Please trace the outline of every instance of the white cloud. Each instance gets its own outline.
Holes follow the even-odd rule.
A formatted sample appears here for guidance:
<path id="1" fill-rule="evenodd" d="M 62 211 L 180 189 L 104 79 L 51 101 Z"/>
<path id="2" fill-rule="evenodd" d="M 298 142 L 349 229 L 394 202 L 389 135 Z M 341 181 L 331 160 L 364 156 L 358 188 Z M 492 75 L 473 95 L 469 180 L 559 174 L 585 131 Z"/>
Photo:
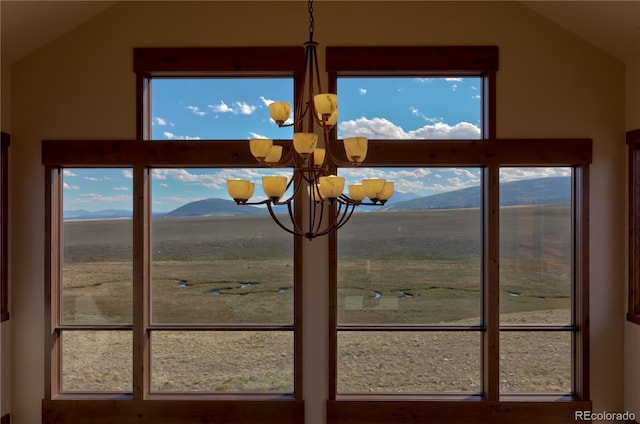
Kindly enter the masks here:
<path id="1" fill-rule="evenodd" d="M 358 91 L 359 94 L 362 95 L 366 95 L 368 91 L 368 90 L 364 88 L 360 88 Z"/>
<path id="2" fill-rule="evenodd" d="M 113 189 L 117 191 L 127 191 L 130 189 L 127 187 L 114 187 Z"/>
<path id="3" fill-rule="evenodd" d="M 159 117 L 155 117 L 153 120 L 153 123 L 154 125 L 165 126 L 167 125 L 167 123 L 165 119 Z"/>
<path id="4" fill-rule="evenodd" d="M 74 177 L 78 175 L 76 174 L 71 171 L 67 169 L 64 169 L 63 172 L 63 176 Z"/>
<path id="5" fill-rule="evenodd" d="M 215 105 L 209 105 L 208 107 L 212 109 L 214 112 L 223 113 L 241 114 L 246 115 L 251 115 L 258 107 L 253 105 L 248 104 L 250 103 L 237 101 L 238 102 L 233 103 L 233 107 L 228 105 L 223 101 L 221 100 L 219 104 Z M 268 104 L 265 102 L 270 101 L 261 96 L 263 103 Z"/>
<path id="6" fill-rule="evenodd" d="M 91 181 L 99 181 L 99 179 L 98 178 L 85 176 L 86 177 L 82 177 L 86 180 Z"/>
<path id="7" fill-rule="evenodd" d="M 432 118 L 425 115 L 418 109 L 416 107 L 410 106 L 409 110 L 410 110 L 411 114 L 414 116 L 420 117 L 425 120 L 425 121 L 434 123 L 442 121 L 442 118 Z"/>
<path id="8" fill-rule="evenodd" d="M 456 124 L 452 126 L 447 123 L 437 122 L 431 125 L 426 125 L 415 130 L 406 131 L 401 127 L 384 118 L 376 118 L 370 119 L 362 117 L 355 120 L 347 121 L 340 123 L 339 128 L 341 137 L 363 136 L 373 139 L 480 139 L 480 128 L 470 123 L 462 122 Z"/>
<path id="9" fill-rule="evenodd" d="M 79 186 L 69 185 L 70 184 L 66 183 L 67 182 L 63 183 L 63 188 L 66 190 L 79 190 L 80 188 Z"/>
<path id="10" fill-rule="evenodd" d="M 195 114 L 202 117 L 206 115 L 206 112 L 205 112 L 201 110 L 196 106 L 187 106 L 187 108 Z"/>
<path id="11" fill-rule="evenodd" d="M 256 106 L 250 105 L 248 103 L 244 102 L 237 102 L 234 104 L 238 107 L 237 112 L 238 113 L 245 115 L 250 115 L 256 110 Z"/>
<path id="12" fill-rule="evenodd" d="M 571 168 L 567 167 L 536 167 L 526 168 L 504 167 L 500 169 L 500 182 L 504 183 L 505 182 L 516 181 L 526 179 L 549 177 L 566 176 L 571 176 Z"/>
<path id="13" fill-rule="evenodd" d="M 339 124 L 340 131 L 343 137 L 364 136 L 372 139 L 376 138 L 405 139 L 410 138 L 406 132 L 402 128 L 383 118 L 376 118 L 370 119 L 362 117 L 358 119 L 349 121 L 345 121 Z"/>
<path id="14" fill-rule="evenodd" d="M 224 101 L 219 101 L 221 102 L 217 105 L 209 105 L 209 108 L 216 112 L 223 113 L 232 113 L 233 109 L 227 105 Z"/>
<path id="15" fill-rule="evenodd" d="M 254 169 L 250 168 L 242 169 L 223 169 L 201 174 L 193 173 L 186 169 L 179 169 L 168 168 L 164 169 L 152 169 L 152 178 L 155 180 L 174 181 L 214 189 L 226 189 L 226 180 L 238 178 L 253 180 L 257 185 L 261 184 L 261 178 L 265 175 L 283 175 L 289 177 L 291 176 L 291 171 L 288 167 L 281 170 L 271 169 Z"/>
<path id="16" fill-rule="evenodd" d="M 262 139 L 268 139 L 269 137 L 262 135 L 258 133 L 253 132 L 249 132 L 251 138 Z"/>
<path id="17" fill-rule="evenodd" d="M 129 170 L 123 170 L 123 177 L 127 178 L 128 179 L 132 179 L 133 177 L 133 172 Z"/>
<path id="18" fill-rule="evenodd" d="M 460 82 L 464 80 L 460 77 L 456 77 L 458 78 L 445 78 L 446 81 L 451 82 Z"/>
<path id="19" fill-rule="evenodd" d="M 177 135 L 171 132 L 166 132 L 166 130 L 163 134 L 167 139 L 172 140 L 200 140 L 200 136 L 185 136 Z"/>
<path id="20" fill-rule="evenodd" d="M 73 200 L 76 203 L 85 203 L 85 204 L 97 202 L 116 203 L 126 202 L 127 203 L 131 203 L 132 199 L 132 195 L 124 195 L 106 196 L 101 194 L 95 193 L 89 193 L 85 194 L 81 194 L 80 196 Z"/>
<path id="21" fill-rule="evenodd" d="M 263 105 L 269 106 L 272 102 L 273 104 L 274 100 L 268 99 L 267 100 L 264 96 L 260 96 L 261 101 L 265 104 Z"/>

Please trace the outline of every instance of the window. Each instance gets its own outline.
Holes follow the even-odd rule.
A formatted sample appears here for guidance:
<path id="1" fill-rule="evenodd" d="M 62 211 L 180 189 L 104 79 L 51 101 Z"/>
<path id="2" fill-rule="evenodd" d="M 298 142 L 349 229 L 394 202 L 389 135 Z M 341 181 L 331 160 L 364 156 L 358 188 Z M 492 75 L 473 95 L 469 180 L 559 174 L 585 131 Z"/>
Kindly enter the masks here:
<path id="1" fill-rule="evenodd" d="M 551 415 L 573 420 L 573 411 L 589 405 L 587 352 L 586 263 L 587 168 L 591 157 L 591 140 L 501 140 L 496 137 L 495 106 L 497 47 L 376 48 L 342 47 L 327 50 L 327 69 L 341 99 L 341 119 L 335 135 L 338 140 L 356 133 L 370 137 L 368 159 L 358 168 L 339 168 L 338 172 L 348 177 L 387 176 L 396 182 L 396 191 L 383 210 L 358 213 L 332 240 L 336 254 L 331 265 L 331 310 L 330 399 L 327 406 L 328 422 L 391 422 L 405 416 L 420 421 L 438 416 L 451 423 L 504 412 L 505 408 L 544 408 Z M 359 111 L 346 109 L 346 97 L 364 100 Z"/>
<path id="2" fill-rule="evenodd" d="M 60 321 L 58 328 L 59 342 L 61 346 L 61 394 L 78 392 L 131 393 L 133 388 L 132 371 L 132 302 L 133 286 L 131 169 L 93 168 L 89 169 L 63 168 L 62 173 L 62 246 L 61 250 L 62 278 L 59 309 Z"/>
<path id="3" fill-rule="evenodd" d="M 0 266 L 1 270 L 0 277 L 0 320 L 5 321 L 9 319 L 8 302 L 8 150 L 10 143 L 10 138 L 9 134 L 2 132 L 0 135 L 0 238 L 1 242 L 0 247 Z"/>
<path id="4" fill-rule="evenodd" d="M 226 196 L 225 179 L 247 173 L 258 180 L 261 173 L 247 149 L 247 119 L 254 112 L 264 115 L 269 91 L 255 88 L 273 87 L 274 93 L 292 96 L 302 59 L 299 48 L 222 48 L 218 49 L 135 49 L 135 69 L 138 77 L 139 139 L 130 141 L 101 141 L 43 142 L 49 202 L 49 293 L 51 310 L 47 393 L 43 415 L 62 414 L 70 421 L 84 419 L 73 405 L 80 402 L 114 420 L 141 413 L 153 421 L 154 413 L 176 423 L 195 413 L 235 422 L 299 422 L 303 413 L 301 397 L 301 343 L 299 297 L 299 248 L 294 238 L 274 228 L 265 210 L 237 206 Z M 228 97 L 240 87 L 256 95 L 250 103 Z M 209 132 L 200 125 L 207 119 Z M 162 59 L 168 55 L 174 58 L 170 63 Z"/>
<path id="5" fill-rule="evenodd" d="M 627 317 L 628 321 L 640 324 L 640 224 L 640 130 L 635 130 L 627 133 L 626 140 L 629 147 L 629 200 L 629 239 L 628 243 L 629 255 L 628 261 L 629 265 L 628 274 L 629 281 L 628 292 L 628 310 Z"/>
<path id="6" fill-rule="evenodd" d="M 500 393 L 542 393 L 564 395 L 575 393 L 572 383 L 572 338 L 577 328 L 572 310 L 572 298 L 574 292 L 574 229 L 572 183 L 572 169 L 567 167 L 523 168 L 500 168 L 500 362 Z"/>
<path id="7" fill-rule="evenodd" d="M 341 122 L 330 143 L 335 143 L 358 125 L 375 118 L 367 159 L 359 168 L 338 167 L 337 172 L 349 178 L 392 173 L 399 189 L 387 210 L 358 213 L 341 231 L 311 249 L 328 249 L 330 316 L 328 396 L 326 415 L 328 423 L 417 421 L 431 422 L 500 421 L 508 414 L 535 416 L 539 409 L 552 419 L 571 421 L 575 410 L 590 410 L 588 374 L 588 231 L 588 166 L 591 161 L 591 141 L 584 139 L 497 139 L 495 101 L 498 48 L 492 47 L 327 48 L 329 91 L 341 94 Z M 259 215 L 217 217 L 212 212 L 191 216 L 225 180 L 241 172 L 258 179 L 261 172 L 247 148 L 247 133 L 227 124 L 209 135 L 183 123 L 208 119 L 240 120 L 255 104 L 222 95 L 209 99 L 186 98 L 178 112 L 159 109 L 185 93 L 187 84 L 223 94 L 223 85 L 282 83 L 295 93 L 301 72 L 300 48 L 239 48 L 135 49 L 134 60 L 138 91 L 137 140 L 44 141 L 42 146 L 47 188 L 47 309 L 47 376 L 43 418 L 85 423 L 98 414 L 115 421 L 139 417 L 148 422 L 183 422 L 194 419 L 244 423 L 303 423 L 301 290 L 303 239 L 288 236 Z M 384 109 L 354 117 L 341 91 L 380 86 L 383 82 L 417 84 L 442 90 L 416 96 L 404 111 L 421 126 L 403 127 Z M 550 201 L 537 186 L 520 185 L 515 193 L 530 200 L 525 205 L 505 203 L 515 180 L 542 174 L 567 178 L 568 185 L 560 185 L 562 202 Z M 409 187 L 424 185 L 426 176 L 443 179 L 467 193 L 463 197 L 433 183 L 429 207 L 392 209 Z M 524 385 L 535 365 L 521 348 L 521 340 L 540 342 L 539 354 L 557 359 L 556 380 L 536 380 Z M 83 211 L 128 210 L 130 215 L 90 221 L 64 214 L 70 210 Z M 464 93 L 471 102 L 463 117 L 449 119 Z M 112 208 L 99 205 L 108 197 L 128 204 Z M 110 196 L 89 186 L 109 182 Z M 381 230 L 367 231 L 380 219 L 387 221 Z M 91 367 L 81 366 L 87 358 L 95 358 Z"/>

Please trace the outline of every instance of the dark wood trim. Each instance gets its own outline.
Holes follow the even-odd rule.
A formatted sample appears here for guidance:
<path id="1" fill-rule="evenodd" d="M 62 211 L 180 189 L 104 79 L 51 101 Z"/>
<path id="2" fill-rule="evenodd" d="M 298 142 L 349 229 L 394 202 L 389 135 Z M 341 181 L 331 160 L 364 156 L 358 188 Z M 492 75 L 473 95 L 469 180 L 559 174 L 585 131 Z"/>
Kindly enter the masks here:
<path id="1" fill-rule="evenodd" d="M 626 135 L 626 143 L 629 144 L 640 143 L 640 129 L 635 129 L 637 130 L 632 130 L 627 132 Z"/>
<path id="2" fill-rule="evenodd" d="M 225 73 L 238 77 L 244 74 L 291 75 L 293 71 L 305 70 L 304 50 L 302 46 L 258 47 L 180 47 L 134 48 L 134 72 L 149 76 L 169 74 L 173 77 L 198 73 L 220 76 Z"/>
<path id="3" fill-rule="evenodd" d="M 11 423 L 11 419 L 10 414 L 4 414 L 0 419 L 0 424 L 9 424 Z"/>
<path id="4" fill-rule="evenodd" d="M 8 170 L 9 162 L 8 158 L 11 135 L 1 131 L 0 136 L 0 197 L 0 290 L 0 323 L 10 319 L 8 294 L 8 284 L 9 272 L 8 253 L 9 245 L 8 241 L 9 237 L 9 228 L 8 223 L 9 215 L 8 202 L 9 204 L 8 191 L 8 182 L 9 175 Z"/>
<path id="5" fill-rule="evenodd" d="M 573 308 L 573 325 L 579 329 L 574 335 L 573 346 L 573 391 L 578 398 L 584 400 L 590 400 L 590 351 L 589 296 L 590 274 L 589 269 L 590 257 L 589 206 L 590 202 L 589 197 L 589 166 L 584 166 L 574 167 L 573 188 L 574 207 L 573 218 L 573 239 L 574 246 L 573 255 L 574 267 L 573 288 L 574 292 L 573 297 L 575 304 Z"/>
<path id="6" fill-rule="evenodd" d="M 367 158 L 361 166 L 484 166 L 494 164 L 502 166 L 568 166 L 589 164 L 592 160 L 592 139 L 495 139 L 488 142 L 477 140 L 414 140 L 410 142 L 401 142 L 397 140 L 370 140 Z M 256 162 L 250 153 L 246 140 L 194 141 L 91 140 L 44 140 L 42 144 L 42 160 L 45 165 L 65 167 L 118 167 L 140 165 L 155 167 L 195 166 L 200 167 L 257 167 Z M 289 141 L 279 141 L 278 144 L 289 145 Z"/>
<path id="7" fill-rule="evenodd" d="M 60 423 L 71 424 L 111 424 L 115 422 L 122 424 L 138 423 L 171 424 L 177 423 L 186 424 L 216 423 L 235 424 L 297 424 L 304 421 L 304 402 L 291 400 L 275 401 L 210 401 L 188 400 L 43 400 L 42 406 L 43 424 L 56 424 Z"/>
<path id="8" fill-rule="evenodd" d="M 484 166 L 493 164 L 503 166 L 567 166 L 587 164 L 592 162 L 592 140 L 588 139 L 490 139 L 485 141 L 481 140 L 413 140 L 409 142 L 400 142 L 396 140 L 370 140 L 366 161 L 361 166 Z"/>
<path id="9" fill-rule="evenodd" d="M 498 46 L 385 46 L 383 47 L 326 47 L 326 71 L 331 72 L 337 72 L 340 76 L 353 75 L 388 76 L 395 73 L 406 75 L 435 75 L 445 73 L 449 76 L 454 75 L 478 75 L 483 72 L 498 70 Z"/>
<path id="10" fill-rule="evenodd" d="M 134 310 L 132 311 L 133 337 L 133 400 L 143 400 L 150 389 L 150 367 L 151 363 L 149 326 L 150 322 L 150 236 L 149 232 L 151 211 L 150 204 L 150 181 L 149 169 L 137 164 L 133 170 L 133 267 L 133 300 Z"/>
<path id="11" fill-rule="evenodd" d="M 430 423 L 439 424 L 462 423 L 489 424 L 516 423 L 520 424 L 561 423 L 575 422 L 575 411 L 591 410 L 591 402 L 581 401 L 532 402 L 520 401 L 387 401 L 372 399 L 367 401 L 327 401 L 327 424 L 348 424 L 365 423 L 369 424 L 386 423 Z"/>
<path id="12" fill-rule="evenodd" d="M 487 329 L 482 335 L 482 352 L 481 356 L 482 378 L 482 390 L 488 400 L 495 401 L 499 400 L 500 376 L 500 358 L 499 354 L 500 330 L 500 270 L 499 266 L 500 252 L 500 234 L 499 227 L 500 209 L 499 205 L 500 169 L 496 164 L 483 169 L 482 187 L 483 201 L 482 207 L 483 213 L 483 239 L 484 243 L 483 252 L 483 300 L 482 304 L 483 324 Z"/>
<path id="13" fill-rule="evenodd" d="M 303 382 L 304 378 L 303 367 L 303 336 L 304 332 L 303 319 L 303 288 L 304 286 L 303 245 L 306 241 L 300 236 L 293 236 L 294 248 L 293 257 L 294 273 L 294 324 L 292 329 L 294 338 L 294 396 L 296 400 L 302 401 L 304 397 L 303 392 Z M 296 200 L 294 206 L 294 213 L 297 224 L 301 225 L 303 218 L 303 211 L 302 202 Z"/>
<path id="14" fill-rule="evenodd" d="M 626 317 L 628 321 L 636 324 L 640 324 L 640 128 L 626 133 L 626 142 L 628 146 L 628 255 L 628 304 Z"/>
<path id="15" fill-rule="evenodd" d="M 50 398 L 58 395 L 61 387 L 61 369 L 62 365 L 60 336 L 61 332 L 57 329 L 61 322 L 61 311 L 62 295 L 61 291 L 62 279 L 62 235 L 62 169 L 45 166 L 45 173 L 45 298 L 45 350 L 51 354 L 46 356 L 45 367 L 45 397 Z"/>

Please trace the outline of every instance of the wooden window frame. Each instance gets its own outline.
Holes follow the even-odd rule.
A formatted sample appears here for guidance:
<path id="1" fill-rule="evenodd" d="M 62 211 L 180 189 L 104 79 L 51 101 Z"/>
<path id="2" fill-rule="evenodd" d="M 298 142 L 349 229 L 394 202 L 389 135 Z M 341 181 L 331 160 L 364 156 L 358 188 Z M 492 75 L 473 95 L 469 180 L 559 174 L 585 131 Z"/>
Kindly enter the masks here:
<path id="1" fill-rule="evenodd" d="M 640 325 L 640 128 L 626 133 L 626 142 L 628 146 L 628 262 L 628 308 L 626 316 L 628 321 Z"/>
<path id="2" fill-rule="evenodd" d="M 292 78 L 296 89 L 304 70 L 304 51 L 301 47 L 231 48 L 209 48 L 134 48 L 134 68 L 137 92 L 137 138 L 133 140 L 45 140 L 42 144 L 43 163 L 45 167 L 46 236 L 47 240 L 46 268 L 47 272 L 45 345 L 47 353 L 45 395 L 43 402 L 43 422 L 87 423 L 116 422 L 188 423 L 215 422 L 238 423 L 300 423 L 304 416 L 304 403 L 302 399 L 302 323 L 301 246 L 299 237 L 294 237 L 294 310 L 293 325 L 279 326 L 258 326 L 265 331 L 284 329 L 293 332 L 294 352 L 293 394 L 267 393 L 157 393 L 150 390 L 150 366 L 151 356 L 149 339 L 152 331 L 164 330 L 164 326 L 151 323 L 149 294 L 150 282 L 150 206 L 151 168 L 178 167 L 220 168 L 257 166 L 244 140 L 153 141 L 149 139 L 151 124 L 149 115 L 150 81 L 153 77 L 201 77 L 214 76 L 237 77 L 266 77 L 279 76 Z M 133 169 L 133 297 L 134 311 L 132 325 L 122 327 L 133 332 L 133 393 L 129 395 L 101 393 L 68 394 L 60 392 L 61 372 L 60 332 L 68 327 L 61 324 L 60 313 L 62 210 L 62 172 L 64 168 L 102 168 L 107 167 Z M 202 330 L 202 326 L 181 326 L 171 325 L 169 329 Z M 213 326 L 210 330 L 229 330 Z"/>
<path id="3" fill-rule="evenodd" d="M 496 73 L 498 69 L 498 48 L 494 46 L 458 46 L 454 47 L 334 47 L 327 48 L 327 71 L 329 75 L 329 90 L 336 93 L 338 77 L 413 76 L 480 76 L 483 80 L 482 140 L 430 140 L 420 143 L 397 140 L 370 140 L 368 157 L 362 166 L 465 166 L 482 167 L 484 200 L 483 310 L 482 347 L 481 352 L 482 394 L 478 396 L 379 394 L 337 394 L 337 335 L 340 328 L 337 322 L 337 238 L 333 234 L 330 239 L 330 280 L 329 399 L 327 403 L 327 422 L 331 424 L 345 424 L 354 422 L 387 423 L 402 421 L 443 423 L 458 422 L 501 422 L 538 423 L 542 414 L 551 420 L 573 421 L 575 410 L 591 410 L 589 390 L 588 286 L 588 167 L 592 160 L 592 139 L 498 139 L 496 132 Z M 532 329 L 500 325 L 499 298 L 499 168 L 510 166 L 560 166 L 573 168 L 574 230 L 574 263 L 572 319 L 573 348 L 572 367 L 573 395 L 564 397 L 539 395 L 507 395 L 499 393 L 499 340 L 501 331 L 523 331 Z M 551 328 L 539 326 L 532 330 L 545 330 Z M 568 328 L 553 328 L 552 331 L 566 331 Z M 434 330 L 429 326 L 424 326 L 423 331 Z M 337 143 L 335 131 L 331 143 Z"/>
<path id="4" fill-rule="evenodd" d="M 8 296 L 8 241 L 9 237 L 8 228 L 8 177 L 10 134 L 1 131 L 0 136 L 0 244 L 0 307 L 0 322 L 10 320 Z"/>

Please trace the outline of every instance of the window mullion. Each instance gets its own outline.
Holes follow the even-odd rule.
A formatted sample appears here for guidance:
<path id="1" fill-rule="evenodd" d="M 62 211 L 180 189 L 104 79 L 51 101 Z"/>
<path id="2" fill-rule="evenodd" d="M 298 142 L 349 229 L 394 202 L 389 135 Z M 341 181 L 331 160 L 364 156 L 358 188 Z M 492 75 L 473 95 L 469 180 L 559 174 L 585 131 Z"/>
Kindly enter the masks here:
<path id="1" fill-rule="evenodd" d="M 499 358 L 500 318 L 499 299 L 500 295 L 499 278 L 499 236 L 499 165 L 491 164 L 484 169 L 483 187 L 484 239 L 484 265 L 483 291 L 484 295 L 483 306 L 483 321 L 485 328 L 482 345 L 482 382 L 483 392 L 487 400 L 495 401 L 499 400 L 499 383 L 500 369 Z"/>
<path id="2" fill-rule="evenodd" d="M 150 353 L 149 349 L 150 341 L 149 322 L 150 310 L 150 196 L 149 169 L 141 165 L 135 165 L 133 171 L 133 312 L 133 399 L 142 401 L 149 392 L 150 384 Z"/>

